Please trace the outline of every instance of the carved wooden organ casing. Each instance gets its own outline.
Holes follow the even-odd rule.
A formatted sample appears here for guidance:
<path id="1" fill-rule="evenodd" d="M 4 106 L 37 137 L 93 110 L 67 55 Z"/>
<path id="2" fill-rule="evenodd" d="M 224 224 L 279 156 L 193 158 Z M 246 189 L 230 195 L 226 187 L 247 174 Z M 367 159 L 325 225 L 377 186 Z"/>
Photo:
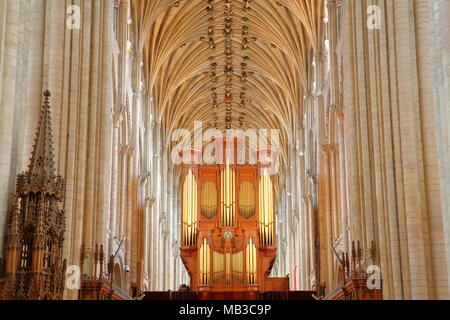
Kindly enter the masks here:
<path id="1" fill-rule="evenodd" d="M 269 279 L 268 276 L 276 257 L 276 223 L 273 179 L 261 165 L 239 164 L 227 164 L 226 160 L 223 165 L 183 165 L 181 177 L 182 207 L 182 239 L 181 256 L 191 278 L 191 290 L 199 292 L 199 298 L 211 298 L 213 292 L 240 292 L 245 294 L 239 298 L 256 298 L 257 293 L 275 289 L 277 285 L 273 283 L 276 279 Z M 277 279 L 283 281 L 283 289 L 288 290 L 285 279 Z"/>

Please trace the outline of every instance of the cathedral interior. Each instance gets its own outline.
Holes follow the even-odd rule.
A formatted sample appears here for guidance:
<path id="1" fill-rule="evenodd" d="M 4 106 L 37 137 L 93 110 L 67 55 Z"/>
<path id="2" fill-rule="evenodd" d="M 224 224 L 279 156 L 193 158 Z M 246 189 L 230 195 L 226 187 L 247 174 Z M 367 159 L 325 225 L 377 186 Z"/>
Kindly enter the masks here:
<path id="1" fill-rule="evenodd" d="M 450 0 L 0 0 L 0 300 L 448 300 L 450 295 Z"/>

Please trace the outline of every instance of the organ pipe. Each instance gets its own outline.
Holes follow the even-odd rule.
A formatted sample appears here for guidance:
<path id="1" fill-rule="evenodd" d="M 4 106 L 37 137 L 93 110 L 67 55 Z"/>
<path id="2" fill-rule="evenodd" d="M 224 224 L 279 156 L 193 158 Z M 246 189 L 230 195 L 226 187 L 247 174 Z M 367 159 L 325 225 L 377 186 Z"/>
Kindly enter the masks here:
<path id="1" fill-rule="evenodd" d="M 233 272 L 233 278 L 237 280 L 239 283 L 243 283 L 244 279 L 244 262 L 243 258 L 244 256 L 243 252 L 240 252 L 232 255 L 233 266 L 232 264 Z"/>
<path id="2" fill-rule="evenodd" d="M 225 274 L 224 255 L 216 252 L 215 252 L 213 254 L 213 279 L 214 283 L 224 279 Z"/>
<path id="3" fill-rule="evenodd" d="M 225 253 L 226 265 L 226 283 L 227 285 L 231 285 L 232 281 L 232 271 L 231 254 L 227 253 L 226 255 Z"/>
<path id="4" fill-rule="evenodd" d="M 234 254 L 228 253 L 223 254 L 215 252 L 212 253 L 212 267 L 210 263 L 208 270 L 210 271 L 212 270 L 211 280 L 208 282 L 216 283 L 224 279 L 226 285 L 231 285 L 236 281 L 243 284 L 245 271 L 244 252 L 242 251 Z M 254 259 L 256 260 L 256 254 Z"/>
<path id="5" fill-rule="evenodd" d="M 202 246 L 200 248 L 200 253 L 199 257 L 200 263 L 200 272 L 201 284 L 206 285 L 210 284 L 211 262 L 211 250 L 209 244 L 208 244 L 206 239 L 204 239 L 203 242 Z"/>
<path id="6" fill-rule="evenodd" d="M 201 212 L 203 216 L 209 219 L 213 218 L 216 215 L 217 211 L 217 190 L 216 185 L 213 181 L 208 181 L 203 184 L 202 190 L 201 203 Z"/>
<path id="7" fill-rule="evenodd" d="M 257 256 L 256 247 L 254 243 L 253 244 L 253 239 L 250 239 L 248 244 L 246 248 L 246 269 L 247 283 L 250 284 L 256 284 L 257 282 Z"/>
<path id="8" fill-rule="evenodd" d="M 190 168 L 185 180 L 183 187 L 183 246 L 196 246 L 197 226 L 197 182 L 194 174 Z"/>
<path id="9" fill-rule="evenodd" d="M 260 242 L 262 246 L 272 246 L 274 242 L 274 215 L 273 192 L 273 187 L 271 179 L 266 170 L 265 170 L 260 180 L 259 189 L 259 211 L 260 233 Z"/>
<path id="10" fill-rule="evenodd" d="M 255 197 L 254 186 L 252 182 L 248 181 L 244 181 L 241 185 L 239 189 L 239 214 L 245 218 L 247 219 L 252 217 L 255 213 Z"/>
<path id="11" fill-rule="evenodd" d="M 235 172 L 228 163 L 225 168 L 221 173 L 221 193 L 222 215 L 222 225 L 226 227 L 230 227 L 235 226 L 235 204 L 236 195 L 235 186 Z"/>

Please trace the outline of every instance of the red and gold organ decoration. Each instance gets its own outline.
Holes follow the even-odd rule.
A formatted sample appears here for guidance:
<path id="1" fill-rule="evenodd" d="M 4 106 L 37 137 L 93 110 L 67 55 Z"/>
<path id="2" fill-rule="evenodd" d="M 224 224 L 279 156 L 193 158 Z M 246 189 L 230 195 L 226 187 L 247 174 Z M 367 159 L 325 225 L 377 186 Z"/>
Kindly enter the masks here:
<path id="1" fill-rule="evenodd" d="M 182 231 L 183 245 L 181 249 L 181 256 L 191 278 L 190 288 L 198 293 L 200 299 L 256 299 L 260 293 L 271 291 L 289 291 L 288 278 L 276 279 L 268 277 L 276 257 L 274 188 L 271 176 L 258 165 L 243 164 L 239 165 L 227 163 L 219 165 L 183 165 L 181 178 L 183 196 L 182 219 Z"/>

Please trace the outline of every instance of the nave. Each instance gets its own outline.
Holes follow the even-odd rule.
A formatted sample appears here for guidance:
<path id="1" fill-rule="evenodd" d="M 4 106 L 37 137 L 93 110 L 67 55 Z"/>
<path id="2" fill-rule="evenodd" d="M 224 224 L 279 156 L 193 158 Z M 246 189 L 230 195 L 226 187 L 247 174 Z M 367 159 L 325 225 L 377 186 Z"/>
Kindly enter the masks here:
<path id="1" fill-rule="evenodd" d="M 442 0 L 2 0 L 0 8 L 0 299 L 35 300 L 222 300 L 226 299 L 251 300 L 435 300 L 450 299 L 450 163 L 449 159 L 450 77 L 450 1 Z"/>

